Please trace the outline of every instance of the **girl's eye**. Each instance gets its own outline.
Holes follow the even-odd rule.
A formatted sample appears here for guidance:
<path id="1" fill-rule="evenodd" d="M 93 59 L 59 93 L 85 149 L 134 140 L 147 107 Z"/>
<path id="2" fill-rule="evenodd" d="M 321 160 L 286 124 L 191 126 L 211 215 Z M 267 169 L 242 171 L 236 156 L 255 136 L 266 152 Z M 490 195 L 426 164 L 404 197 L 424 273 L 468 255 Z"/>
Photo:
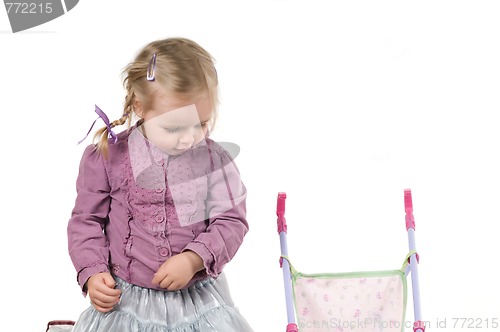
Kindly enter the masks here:
<path id="1" fill-rule="evenodd" d="M 203 122 L 201 123 L 200 123 L 196 126 L 200 128 L 204 128 L 209 124 L 207 122 Z"/>
<path id="2" fill-rule="evenodd" d="M 180 129 L 179 127 L 176 127 L 172 128 L 165 128 L 166 131 L 170 133 L 175 133 L 179 131 Z"/>

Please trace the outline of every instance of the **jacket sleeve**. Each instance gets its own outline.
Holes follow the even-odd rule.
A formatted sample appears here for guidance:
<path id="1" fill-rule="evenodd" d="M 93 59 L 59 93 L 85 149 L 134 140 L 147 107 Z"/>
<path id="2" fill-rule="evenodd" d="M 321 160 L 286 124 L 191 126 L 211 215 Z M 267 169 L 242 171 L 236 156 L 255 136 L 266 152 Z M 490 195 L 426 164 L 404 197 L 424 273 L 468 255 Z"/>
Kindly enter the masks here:
<path id="1" fill-rule="evenodd" d="M 85 284 L 88 278 L 96 273 L 109 271 L 108 265 L 109 255 L 108 242 L 104 233 L 104 226 L 107 221 L 110 208 L 110 187 L 106 171 L 104 158 L 94 145 L 89 145 L 84 152 L 80 164 L 76 185 L 77 196 L 67 228 L 69 254 L 77 273 L 77 280 L 85 296 L 86 293 Z"/>
<path id="2" fill-rule="evenodd" d="M 246 218 L 246 189 L 240 177 L 239 171 L 229 154 L 225 150 L 211 153 L 212 171 L 208 176 L 208 189 L 206 205 L 206 212 L 209 222 L 206 231 L 198 235 L 184 250 L 191 250 L 197 253 L 203 260 L 206 272 L 209 276 L 216 277 L 222 272 L 224 265 L 232 259 L 241 245 L 249 228 Z"/>

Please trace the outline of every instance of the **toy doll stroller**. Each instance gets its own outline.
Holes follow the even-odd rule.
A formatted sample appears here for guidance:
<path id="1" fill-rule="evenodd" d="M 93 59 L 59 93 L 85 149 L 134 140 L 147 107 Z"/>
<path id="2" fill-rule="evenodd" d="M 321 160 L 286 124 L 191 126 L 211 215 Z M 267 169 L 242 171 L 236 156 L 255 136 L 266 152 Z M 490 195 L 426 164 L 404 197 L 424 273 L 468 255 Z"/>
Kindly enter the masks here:
<path id="1" fill-rule="evenodd" d="M 404 192 L 405 218 L 410 250 L 404 260 L 403 266 L 397 270 L 362 272 L 306 274 L 299 272 L 290 264 L 286 239 L 287 227 L 284 215 L 286 194 L 279 192 L 277 200 L 277 216 L 278 232 L 280 237 L 281 255 L 280 263 L 283 273 L 288 323 L 286 332 L 320 332 L 333 331 L 337 332 L 372 331 L 379 331 L 402 332 L 413 325 L 413 332 L 425 332 L 425 323 L 421 319 L 418 274 L 417 265 L 419 258 L 415 250 L 415 225 L 412 202 L 411 191 L 407 188 Z M 406 278 L 411 272 L 414 312 L 414 323 L 406 324 L 405 319 L 407 296 L 407 287 Z"/>

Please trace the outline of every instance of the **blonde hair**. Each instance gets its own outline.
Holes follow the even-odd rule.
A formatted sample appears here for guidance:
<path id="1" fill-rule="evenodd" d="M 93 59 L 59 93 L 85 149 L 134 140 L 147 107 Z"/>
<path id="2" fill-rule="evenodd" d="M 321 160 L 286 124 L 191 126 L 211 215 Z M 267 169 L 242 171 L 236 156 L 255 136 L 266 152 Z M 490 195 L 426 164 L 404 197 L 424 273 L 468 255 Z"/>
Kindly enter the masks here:
<path id="1" fill-rule="evenodd" d="M 127 92 L 124 104 L 124 111 L 122 117 L 110 123 L 111 128 L 127 123 L 128 128 L 130 128 L 135 110 L 134 103 L 137 97 L 141 95 L 141 102 L 150 100 L 156 90 L 152 87 L 160 85 L 167 93 L 188 98 L 192 98 L 208 92 L 213 109 L 213 115 L 209 125 L 210 129 L 214 127 L 217 115 L 218 95 L 218 80 L 213 57 L 197 43 L 185 38 L 169 38 L 151 42 L 142 49 L 133 61 L 125 67 L 122 73 L 124 77 L 123 84 Z M 97 147 L 107 157 L 109 132 L 107 127 L 103 127 L 95 133 L 94 138 L 98 140 Z M 154 73 L 154 83 L 146 79 L 154 55 L 156 56 L 156 61 Z"/>

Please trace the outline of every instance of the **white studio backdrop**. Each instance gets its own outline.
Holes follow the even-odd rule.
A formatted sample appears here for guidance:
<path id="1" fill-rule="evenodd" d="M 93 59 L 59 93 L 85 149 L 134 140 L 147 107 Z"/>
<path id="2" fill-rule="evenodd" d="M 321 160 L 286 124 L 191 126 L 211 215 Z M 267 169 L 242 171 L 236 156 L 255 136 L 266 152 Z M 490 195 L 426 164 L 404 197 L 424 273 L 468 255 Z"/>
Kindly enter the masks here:
<path id="1" fill-rule="evenodd" d="M 66 247 L 66 227 L 75 197 L 75 181 L 82 151 L 91 139 L 77 146 L 96 117 L 93 104 L 97 104 L 113 119 L 120 116 L 124 94 L 119 73 L 143 45 L 157 38 L 183 36 L 197 41 L 216 57 L 221 89 L 220 121 L 213 139 L 237 143 L 242 150 L 236 160 L 248 189 L 248 216 L 250 231 L 238 254 L 226 269 L 234 301 L 256 331 L 284 331 L 287 324 L 276 220 L 276 198 L 279 191 L 286 191 L 289 251 L 293 266 L 306 273 L 398 269 L 408 249 L 404 220 L 403 189 L 410 188 L 413 194 L 423 317 L 430 329 L 464 331 L 472 327 L 494 332 L 493 321 L 500 323 L 500 289 L 492 267 L 496 265 L 499 228 L 500 176 L 498 113 L 500 106 L 500 4 L 495 1 L 344 1 L 184 1 L 110 2 L 82 0 L 72 11 L 55 20 L 23 32 L 11 33 L 6 13 L 0 11 L 2 129 L 0 135 L 2 150 L 1 175 L 3 224 L 0 251 L 2 256 L 1 297 L 5 305 L 1 330 L 44 331 L 47 320 L 76 319 L 89 303 L 80 293 Z M 406 318 L 412 322 L 413 314 L 410 294 Z"/>

